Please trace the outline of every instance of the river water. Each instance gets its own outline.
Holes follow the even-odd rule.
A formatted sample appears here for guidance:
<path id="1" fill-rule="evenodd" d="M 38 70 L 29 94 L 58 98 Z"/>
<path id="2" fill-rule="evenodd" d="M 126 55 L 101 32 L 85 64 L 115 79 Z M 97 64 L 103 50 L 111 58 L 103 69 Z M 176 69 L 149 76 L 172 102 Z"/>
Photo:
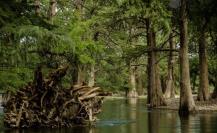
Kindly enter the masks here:
<path id="1" fill-rule="evenodd" d="M 189 118 L 179 118 L 177 111 L 155 110 L 149 110 L 145 107 L 146 103 L 144 99 L 106 99 L 103 104 L 102 113 L 97 117 L 100 119 L 97 123 L 95 127 L 90 128 L 88 127 L 80 127 L 56 129 L 43 129 L 9 130 L 1 130 L 2 133 L 217 133 L 217 113 L 202 113 L 190 116 Z"/>

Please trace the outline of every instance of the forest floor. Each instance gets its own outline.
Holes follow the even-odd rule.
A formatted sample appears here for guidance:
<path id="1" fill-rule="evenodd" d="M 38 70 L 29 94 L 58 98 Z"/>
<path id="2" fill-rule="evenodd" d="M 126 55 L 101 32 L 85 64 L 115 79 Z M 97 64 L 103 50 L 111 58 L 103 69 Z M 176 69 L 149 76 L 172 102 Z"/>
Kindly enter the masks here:
<path id="1" fill-rule="evenodd" d="M 202 112 L 212 112 L 217 111 L 217 99 L 213 99 L 208 101 L 197 101 L 195 96 L 194 100 L 195 98 L 195 102 L 197 109 L 197 111 Z M 163 106 L 157 108 L 161 109 L 167 109 L 174 110 L 178 110 L 179 106 L 179 98 L 169 98 L 171 99 L 166 99 L 167 105 L 168 106 Z"/>

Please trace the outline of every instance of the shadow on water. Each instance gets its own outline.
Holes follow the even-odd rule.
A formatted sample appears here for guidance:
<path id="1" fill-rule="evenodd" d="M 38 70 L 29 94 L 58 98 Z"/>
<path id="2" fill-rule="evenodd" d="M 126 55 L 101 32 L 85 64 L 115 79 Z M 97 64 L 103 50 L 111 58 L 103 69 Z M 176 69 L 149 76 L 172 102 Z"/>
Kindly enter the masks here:
<path id="1" fill-rule="evenodd" d="M 146 108 L 146 103 L 145 99 L 109 99 L 104 102 L 103 107 L 103 111 L 98 117 L 100 120 L 97 122 L 95 127 L 85 127 L 79 126 L 71 128 L 51 129 L 36 129 L 14 130 L 3 130 L 0 132 L 7 133 L 164 133 L 162 132 L 169 133 L 193 133 L 191 132 L 200 133 L 213 133 L 217 132 L 217 127 L 216 129 L 217 121 L 217 113 L 206 113 L 193 115 L 186 118 L 179 118 L 177 111 L 155 110 L 150 110 Z"/>
<path id="2" fill-rule="evenodd" d="M 5 130 L 4 133 L 93 133 L 92 128 L 77 126 L 79 127 L 68 128 L 52 129 L 26 129 L 20 130 L 16 129 L 12 130 Z"/>

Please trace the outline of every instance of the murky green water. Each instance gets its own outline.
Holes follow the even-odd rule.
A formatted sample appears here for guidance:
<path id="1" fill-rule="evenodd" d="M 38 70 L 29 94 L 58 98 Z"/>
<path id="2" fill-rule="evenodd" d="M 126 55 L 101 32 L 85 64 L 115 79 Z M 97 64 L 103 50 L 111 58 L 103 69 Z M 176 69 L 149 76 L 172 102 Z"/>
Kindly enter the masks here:
<path id="1" fill-rule="evenodd" d="M 103 105 L 103 112 L 97 117 L 101 119 L 94 128 L 82 127 L 67 128 L 57 129 L 44 129 L 12 130 L 8 130 L 0 131 L 3 133 L 217 133 L 217 113 L 207 113 L 199 114 L 185 118 L 180 119 L 176 111 L 154 110 L 148 110 L 145 106 L 145 100 L 125 99 L 115 100 L 106 100 Z"/>

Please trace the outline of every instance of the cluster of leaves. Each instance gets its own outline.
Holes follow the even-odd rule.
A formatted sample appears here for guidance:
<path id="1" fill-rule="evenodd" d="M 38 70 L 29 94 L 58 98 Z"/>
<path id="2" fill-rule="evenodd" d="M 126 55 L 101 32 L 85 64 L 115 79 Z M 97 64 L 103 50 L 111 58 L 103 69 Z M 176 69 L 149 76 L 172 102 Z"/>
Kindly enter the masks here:
<path id="1" fill-rule="evenodd" d="M 62 64 L 68 63 L 73 67 L 84 67 L 89 69 L 91 65 L 95 65 L 96 73 L 96 84 L 111 90 L 120 90 L 128 87 L 129 75 L 129 64 L 133 64 L 139 67 L 138 71 L 143 77 L 143 84 L 145 84 L 147 58 L 146 21 L 148 18 L 151 22 L 151 27 L 156 33 L 156 41 L 158 49 L 166 46 L 170 32 L 177 28 L 175 24 L 179 17 L 173 10 L 169 8 L 169 0 L 162 1 L 158 0 L 91 0 L 81 1 L 77 6 L 76 3 L 80 0 L 67 0 L 57 1 L 57 14 L 52 18 L 52 22 L 47 19 L 47 12 L 49 8 L 49 0 L 40 0 L 40 16 L 35 15 L 34 0 L 22 1 L 24 0 L 9 0 L 7 1 L 0 1 L 0 64 L 1 68 L 0 75 L 1 78 L 0 83 L 1 89 L 12 88 L 17 88 L 32 78 L 32 72 L 38 64 L 42 64 L 49 68 L 55 68 Z M 212 45 L 211 51 L 215 51 L 212 46 L 216 46 L 217 35 L 215 22 L 217 22 L 215 3 L 217 3 L 213 0 L 204 1 L 201 0 L 197 1 L 191 1 L 189 6 L 190 20 L 190 35 L 191 75 L 198 75 L 198 62 L 198 58 L 197 51 L 199 31 L 201 25 L 197 23 L 197 20 L 207 19 L 207 32 L 210 32 L 208 43 Z M 167 70 L 167 61 L 168 53 L 162 52 L 158 54 L 159 60 L 160 72 L 163 78 L 166 78 Z M 209 65 L 211 75 L 215 75 L 216 68 L 214 66 L 216 58 L 210 58 Z M 69 83 L 71 79 L 70 75 L 73 75 L 73 70 L 62 83 Z M 178 80 L 178 69 L 176 66 L 175 75 Z M 177 39 L 175 39 L 178 47 Z"/>
<path id="2" fill-rule="evenodd" d="M 47 12 L 50 1 L 42 0 L 41 3 L 40 16 L 36 16 L 34 10 L 34 1 L 18 1 L 12 0 L 7 2 L 1 2 L 0 11 L 0 38 L 2 61 L 1 59 L 2 68 L 9 68 L 13 76 L 10 78 L 15 81 L 10 83 L 15 88 L 19 86 L 15 82 L 20 81 L 26 82 L 32 75 L 30 74 L 37 64 L 44 64 L 48 67 L 56 67 L 62 63 L 68 63 L 72 65 L 78 65 L 82 66 L 86 65 L 95 64 L 97 69 L 100 69 L 95 73 L 97 74 L 96 83 L 101 86 L 115 90 L 126 87 L 128 83 L 128 67 L 129 60 L 140 60 L 136 62 L 143 64 L 146 60 L 142 59 L 146 48 L 145 29 L 144 21 L 148 18 L 152 20 L 155 30 L 161 29 L 168 32 L 159 32 L 160 37 L 158 44 L 164 40 L 170 31 L 169 23 L 170 13 L 166 8 L 167 8 L 168 1 L 162 2 L 155 0 L 150 3 L 139 0 L 127 1 L 129 0 L 101 1 L 96 1 L 92 0 L 83 2 L 80 9 L 71 1 L 66 0 L 62 1 L 58 1 L 57 6 L 58 10 L 56 16 L 52 19 L 52 23 L 47 20 Z M 23 70 L 27 78 L 21 79 L 17 71 L 13 71 L 15 69 Z M 0 84 L 2 84 L 2 90 L 6 84 L 4 77 Z M 1 72 L 4 75 L 6 71 L 5 70 Z M 70 79 L 68 76 L 66 80 Z"/>

